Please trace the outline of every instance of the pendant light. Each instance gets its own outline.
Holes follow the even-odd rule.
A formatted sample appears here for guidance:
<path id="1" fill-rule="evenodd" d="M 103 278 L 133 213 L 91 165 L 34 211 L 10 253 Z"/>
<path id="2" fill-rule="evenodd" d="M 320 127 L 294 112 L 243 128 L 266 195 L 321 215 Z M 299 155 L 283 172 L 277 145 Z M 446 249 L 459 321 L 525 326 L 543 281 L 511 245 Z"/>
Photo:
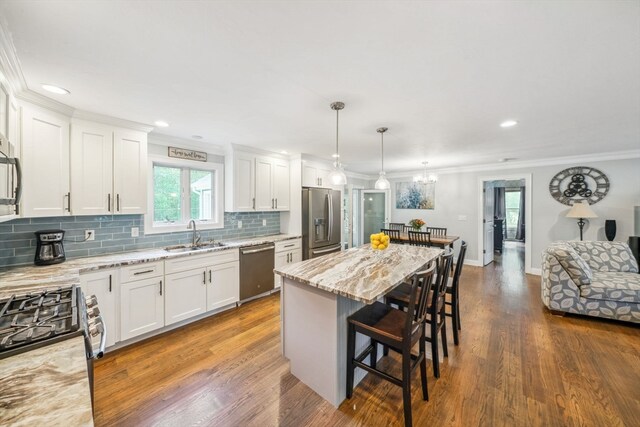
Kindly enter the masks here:
<path id="1" fill-rule="evenodd" d="M 329 180 L 331 184 L 337 186 L 346 184 L 347 178 L 342 168 L 341 161 L 340 163 L 339 146 L 338 134 L 339 128 L 339 111 L 343 109 L 345 105 L 343 102 L 334 102 L 330 104 L 331 109 L 336 111 L 336 151 L 334 155 L 335 159 L 334 166 L 333 170 L 329 173 Z"/>
<path id="2" fill-rule="evenodd" d="M 424 165 L 424 171 L 422 175 L 414 177 L 414 182 L 422 183 L 424 184 L 437 182 L 438 178 L 436 174 L 428 174 L 427 171 L 427 166 L 428 162 L 425 161 L 421 163 Z"/>
<path id="3" fill-rule="evenodd" d="M 379 174 L 379 177 L 375 184 L 375 189 L 381 190 L 385 190 L 390 188 L 390 182 L 386 178 L 384 168 L 384 133 L 389 129 L 385 127 L 381 127 L 376 130 L 381 136 L 381 170 Z"/>

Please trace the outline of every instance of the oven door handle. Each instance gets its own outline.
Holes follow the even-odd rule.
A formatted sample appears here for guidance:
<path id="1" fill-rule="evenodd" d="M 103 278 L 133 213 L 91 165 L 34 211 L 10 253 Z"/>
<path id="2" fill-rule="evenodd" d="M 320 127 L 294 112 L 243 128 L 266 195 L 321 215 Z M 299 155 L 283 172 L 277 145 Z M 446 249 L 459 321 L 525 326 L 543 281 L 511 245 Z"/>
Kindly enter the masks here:
<path id="1" fill-rule="evenodd" d="M 100 332 L 101 330 L 101 335 L 99 348 L 97 352 L 92 349 L 92 353 L 91 357 L 94 359 L 98 359 L 103 358 L 106 346 L 107 332 L 106 325 L 100 314 L 94 318 L 97 320 L 96 324 L 101 326 Z"/>

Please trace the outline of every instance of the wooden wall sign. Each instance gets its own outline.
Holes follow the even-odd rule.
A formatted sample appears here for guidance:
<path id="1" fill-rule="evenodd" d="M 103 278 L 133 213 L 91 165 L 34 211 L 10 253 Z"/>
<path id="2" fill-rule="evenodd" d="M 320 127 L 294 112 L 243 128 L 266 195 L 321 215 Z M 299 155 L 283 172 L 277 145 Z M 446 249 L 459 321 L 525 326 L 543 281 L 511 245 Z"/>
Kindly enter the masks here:
<path id="1" fill-rule="evenodd" d="M 192 150 L 188 150 L 176 147 L 168 147 L 168 156 L 171 157 L 189 160 L 199 161 L 206 162 L 207 160 L 207 153 L 199 151 Z"/>

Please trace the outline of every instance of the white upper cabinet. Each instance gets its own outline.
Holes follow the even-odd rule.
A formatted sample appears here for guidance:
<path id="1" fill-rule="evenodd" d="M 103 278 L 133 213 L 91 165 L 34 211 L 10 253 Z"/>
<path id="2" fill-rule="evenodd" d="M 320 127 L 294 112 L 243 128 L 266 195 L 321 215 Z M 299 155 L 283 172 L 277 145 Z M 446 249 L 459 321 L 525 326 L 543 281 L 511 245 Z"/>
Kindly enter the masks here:
<path id="1" fill-rule="evenodd" d="M 116 128 L 96 123 L 79 120 L 74 120 L 71 129 L 71 206 L 73 215 L 117 214 L 129 214 L 146 213 L 146 204 L 147 134 L 143 132 Z"/>
<path id="2" fill-rule="evenodd" d="M 114 173 L 115 213 L 124 214 L 135 214 L 146 213 L 147 193 L 147 136 L 146 132 L 120 129 L 115 129 L 114 134 L 114 163 L 113 167 Z"/>
<path id="3" fill-rule="evenodd" d="M 227 156 L 226 165 L 226 177 L 225 210 L 231 212 L 254 211 L 285 211 L 290 209 L 290 188 L 289 165 L 288 160 L 263 156 L 258 156 L 248 153 L 234 152 Z"/>
<path id="4" fill-rule="evenodd" d="M 310 187 L 333 188 L 329 181 L 329 175 L 331 171 L 331 167 L 318 163 L 304 162 L 302 169 L 302 187 Z"/>
<path id="5" fill-rule="evenodd" d="M 70 211 L 69 150 L 70 146 L 69 135 L 69 121 L 65 116 L 24 105 L 22 109 L 22 148 L 21 159 L 24 172 L 23 176 L 24 188 L 22 206 L 23 217 L 43 217 L 69 215 Z"/>

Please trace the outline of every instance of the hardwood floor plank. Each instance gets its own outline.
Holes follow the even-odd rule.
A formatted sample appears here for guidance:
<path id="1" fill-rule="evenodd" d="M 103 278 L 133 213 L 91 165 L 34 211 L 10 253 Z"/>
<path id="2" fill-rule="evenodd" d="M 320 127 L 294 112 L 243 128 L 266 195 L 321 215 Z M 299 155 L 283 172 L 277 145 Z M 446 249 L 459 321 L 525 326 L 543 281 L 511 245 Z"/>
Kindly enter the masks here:
<path id="1" fill-rule="evenodd" d="M 514 262 L 505 251 L 501 264 L 481 268 L 465 267 L 461 280 L 462 329 L 459 346 L 454 346 L 449 332 L 449 357 L 441 360 L 441 378 L 434 379 L 430 359 L 428 365 L 429 402 L 422 401 L 419 374 L 412 379 L 412 402 L 414 425 L 481 426 L 639 426 L 640 397 L 640 330 L 637 325 L 569 315 L 562 318 L 550 315 L 540 302 L 540 278 L 509 269 Z M 349 426 L 386 426 L 403 424 L 401 389 L 370 374 L 355 388 L 353 398 L 334 408 L 289 373 L 289 362 L 280 355 L 279 295 L 275 294 L 108 354 L 95 364 L 95 422 L 96 426 Z M 393 352 L 378 365 L 399 376 L 399 356 Z"/>

